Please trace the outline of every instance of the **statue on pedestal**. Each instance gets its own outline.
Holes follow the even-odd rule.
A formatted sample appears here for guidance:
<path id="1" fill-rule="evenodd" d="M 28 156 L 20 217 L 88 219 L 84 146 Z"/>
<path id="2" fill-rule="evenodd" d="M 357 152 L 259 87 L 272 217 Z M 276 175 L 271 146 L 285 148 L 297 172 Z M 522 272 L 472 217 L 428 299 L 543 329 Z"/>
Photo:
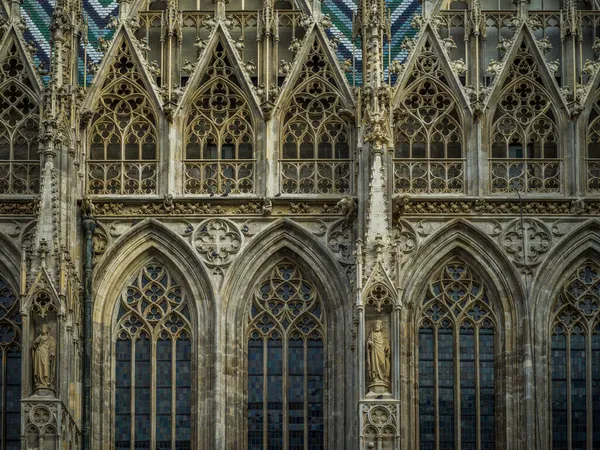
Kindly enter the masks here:
<path id="1" fill-rule="evenodd" d="M 42 325 L 41 333 L 34 341 L 32 346 L 33 352 L 33 363 L 34 389 L 46 389 L 53 390 L 53 385 L 55 374 L 56 346 L 56 341 L 50 334 L 50 326 L 46 324 Z"/>
<path id="2" fill-rule="evenodd" d="M 388 393 L 390 385 L 390 354 L 391 352 L 389 339 L 383 329 L 383 322 L 377 319 L 374 326 L 368 336 L 367 341 L 367 368 L 370 382 L 368 391 L 376 394 Z"/>

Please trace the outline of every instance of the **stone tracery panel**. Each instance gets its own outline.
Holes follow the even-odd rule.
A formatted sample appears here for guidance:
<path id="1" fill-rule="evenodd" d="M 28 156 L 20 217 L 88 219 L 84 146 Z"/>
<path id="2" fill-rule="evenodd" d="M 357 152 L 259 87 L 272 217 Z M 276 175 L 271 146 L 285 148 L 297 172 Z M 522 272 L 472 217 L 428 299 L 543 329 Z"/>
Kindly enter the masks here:
<path id="1" fill-rule="evenodd" d="M 596 262 L 588 261 L 581 265 L 573 272 L 560 289 L 554 303 L 550 333 L 551 397 L 552 449 L 573 448 L 598 448 L 600 444 L 600 427 L 597 422 L 600 417 L 600 405 L 596 399 L 600 396 L 600 268 Z M 592 421 L 587 421 L 591 415 Z"/>
<path id="2" fill-rule="evenodd" d="M 283 194 L 338 194 L 351 192 L 352 187 L 352 171 L 350 143 L 351 132 L 347 119 L 341 118 L 341 113 L 344 108 L 332 69 L 327 61 L 318 41 L 315 39 L 302 65 L 290 102 L 286 107 L 281 134 L 280 189 Z"/>
<path id="3" fill-rule="evenodd" d="M 89 132 L 88 179 L 88 194 L 155 194 L 157 190 L 157 176 L 158 142 L 156 127 L 156 115 L 137 64 L 127 44 L 123 41 L 116 52 L 103 85 Z"/>
<path id="4" fill-rule="evenodd" d="M 115 377 L 114 432 L 114 449 L 146 448 L 177 449 L 192 448 L 193 437 L 192 416 L 192 347 L 193 337 L 188 299 L 182 288 L 171 275 L 168 269 L 159 263 L 151 262 L 142 267 L 136 275 L 120 294 L 117 319 L 114 329 Z"/>
<path id="5" fill-rule="evenodd" d="M 272 269 L 268 276 L 256 285 L 249 316 L 247 365 L 248 369 L 247 439 L 249 448 L 258 449 L 284 448 L 288 449 L 307 448 L 316 450 L 325 448 L 324 437 L 324 389 L 325 385 L 324 368 L 326 335 L 324 310 L 319 294 L 315 288 L 304 276 L 298 267 L 288 260 L 283 260 Z"/>
<path id="6" fill-rule="evenodd" d="M 0 194 L 36 194 L 39 190 L 40 164 L 38 153 L 39 113 L 38 100 L 34 97 L 32 81 L 26 71 L 25 62 L 16 46 L 13 42 L 0 60 Z"/>
<path id="7" fill-rule="evenodd" d="M 451 92 L 439 58 L 435 53 L 430 42 L 426 41 L 416 60 L 399 105 L 395 112 L 397 119 L 395 123 L 394 187 L 395 193 L 463 193 L 465 188 L 465 167 L 463 155 L 463 132 L 457 99 Z"/>
<path id="8" fill-rule="evenodd" d="M 599 95 L 593 104 L 591 113 L 589 117 L 587 128 L 587 152 L 586 156 L 587 162 L 587 191 L 590 193 L 600 193 L 600 97 Z"/>
<path id="9" fill-rule="evenodd" d="M 222 193 L 245 194 L 254 192 L 254 176 L 255 164 L 254 145 L 255 134 L 252 115 L 246 98 L 241 88 L 221 42 L 213 49 L 213 57 L 200 84 L 201 88 L 195 96 L 188 117 L 185 132 L 185 160 L 184 189 L 186 194 L 209 194 Z"/>
<path id="10" fill-rule="evenodd" d="M 485 286 L 468 265 L 458 259 L 443 265 L 435 274 L 430 282 L 421 307 L 418 342 L 419 430 L 420 450 L 436 448 L 436 440 L 441 448 L 484 449 L 494 448 L 496 423 L 495 392 L 496 375 L 495 370 L 495 335 L 497 321 Z M 455 430 L 460 430 L 460 439 L 455 435 Z"/>
<path id="11" fill-rule="evenodd" d="M 525 41 L 520 44 L 519 50 L 511 62 L 509 72 L 500 95 L 494 115 L 491 136 L 492 156 L 490 160 L 491 188 L 492 193 L 502 193 L 518 191 L 537 193 L 546 193 L 561 192 L 561 165 L 557 121 L 552 106 L 553 100 L 545 88 L 538 64 Z"/>

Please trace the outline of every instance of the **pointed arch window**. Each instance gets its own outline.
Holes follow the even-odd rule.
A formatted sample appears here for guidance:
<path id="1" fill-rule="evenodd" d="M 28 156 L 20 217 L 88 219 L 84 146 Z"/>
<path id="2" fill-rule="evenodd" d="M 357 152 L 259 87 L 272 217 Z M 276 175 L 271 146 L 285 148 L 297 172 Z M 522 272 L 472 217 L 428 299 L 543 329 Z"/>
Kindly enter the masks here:
<path id="1" fill-rule="evenodd" d="M 38 101 L 34 93 L 32 81 L 28 75 L 24 61 L 15 43 L 11 43 L 0 61 L 0 194 L 35 194 L 39 192 L 40 162 L 38 154 L 39 112 Z"/>
<path id="2" fill-rule="evenodd" d="M 254 291 L 249 318 L 247 357 L 248 370 L 247 437 L 249 450 L 281 449 L 286 450 L 317 450 L 325 448 L 324 399 L 325 380 L 324 371 L 326 332 L 324 312 L 320 297 L 313 285 L 304 277 L 299 268 L 290 261 L 284 260 L 275 266 L 266 278 L 257 284 Z"/>
<path id="3" fill-rule="evenodd" d="M 495 358 L 496 348 L 496 320 L 485 286 L 464 262 L 457 260 L 446 264 L 438 271 L 430 282 L 422 304 L 419 326 L 418 372 L 419 392 L 419 446 L 421 450 L 465 449 L 485 450 L 494 448 L 496 444 Z"/>
<path id="4" fill-rule="evenodd" d="M 561 188 L 561 165 L 557 119 L 552 108 L 552 99 L 547 91 L 543 88 L 544 84 L 536 61 L 527 44 L 524 40 L 510 65 L 510 69 L 504 84 L 493 118 L 491 138 L 491 155 L 490 164 L 492 193 L 501 193 L 519 191 L 523 192 L 542 193 L 560 192 Z"/>
<path id="5" fill-rule="evenodd" d="M 405 89 L 406 93 L 402 98 L 395 112 L 396 118 L 395 122 L 394 189 L 395 193 L 463 193 L 465 188 L 464 172 L 465 168 L 463 150 L 463 133 L 457 100 L 450 92 L 447 80 L 438 57 L 435 53 L 430 42 L 426 41 L 416 60 Z"/>
<path id="6" fill-rule="evenodd" d="M 158 141 L 156 127 L 156 114 L 147 93 L 138 66 L 124 40 L 113 59 L 105 79 L 89 132 L 88 179 L 88 193 L 97 195 L 116 194 L 155 194 L 157 190 L 157 175 Z"/>
<path id="7" fill-rule="evenodd" d="M 255 157 L 254 152 L 255 138 L 252 114 L 246 98 L 241 89 L 224 47 L 219 42 L 213 51 L 213 58 L 204 75 L 200 84 L 200 89 L 192 101 L 192 105 L 188 115 L 185 133 L 185 172 L 184 176 L 185 194 L 210 194 L 221 193 L 245 194 L 254 192 Z"/>
<path id="8" fill-rule="evenodd" d="M 591 113 L 588 120 L 587 133 L 587 189 L 589 193 L 600 193 L 600 95 L 593 104 Z"/>
<path id="9" fill-rule="evenodd" d="M 192 353 L 193 338 L 188 300 L 182 289 L 173 278 L 166 267 L 155 261 L 144 266 L 123 290 L 118 301 L 118 314 L 114 331 L 115 379 L 114 410 L 114 449 L 145 448 L 155 450 L 161 449 L 182 450 L 191 449 L 193 441 L 192 412 L 193 393 L 192 372 Z"/>
<path id="10" fill-rule="evenodd" d="M 21 448 L 20 430 L 21 426 L 21 326 L 20 303 L 16 292 L 6 280 L 0 274 L 0 364 L 0 450 L 16 450 Z"/>
<path id="11" fill-rule="evenodd" d="M 342 117 L 344 108 L 332 69 L 327 61 L 316 38 L 303 64 L 289 104 L 286 108 L 281 134 L 280 190 L 286 194 L 338 194 L 350 192 L 352 187 L 352 170 L 351 131 L 348 117 Z"/>
<path id="12" fill-rule="evenodd" d="M 577 268 L 561 288 L 553 307 L 550 335 L 551 392 L 552 442 L 552 450 L 571 449 L 585 449 L 589 450 L 600 448 L 600 320 L 599 313 L 600 307 L 600 267 L 594 262 L 588 261 Z"/>

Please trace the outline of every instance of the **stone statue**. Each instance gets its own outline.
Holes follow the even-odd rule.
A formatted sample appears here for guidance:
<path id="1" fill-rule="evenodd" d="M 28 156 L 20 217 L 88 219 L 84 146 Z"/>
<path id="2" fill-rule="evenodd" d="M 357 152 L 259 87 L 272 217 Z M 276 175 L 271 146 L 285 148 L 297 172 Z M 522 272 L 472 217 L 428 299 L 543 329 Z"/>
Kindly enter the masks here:
<path id="1" fill-rule="evenodd" d="M 376 320 L 375 324 L 370 333 L 367 339 L 367 366 L 370 382 L 369 387 L 369 391 L 376 393 L 382 393 L 389 392 L 390 372 L 390 354 L 391 352 L 389 339 L 383 329 L 383 322 L 380 320 Z"/>
<path id="2" fill-rule="evenodd" d="M 56 341 L 50 334 L 50 325 L 43 324 L 41 334 L 37 337 L 33 343 L 33 363 L 34 385 L 35 389 L 53 389 L 55 370 L 54 371 L 56 356 Z"/>

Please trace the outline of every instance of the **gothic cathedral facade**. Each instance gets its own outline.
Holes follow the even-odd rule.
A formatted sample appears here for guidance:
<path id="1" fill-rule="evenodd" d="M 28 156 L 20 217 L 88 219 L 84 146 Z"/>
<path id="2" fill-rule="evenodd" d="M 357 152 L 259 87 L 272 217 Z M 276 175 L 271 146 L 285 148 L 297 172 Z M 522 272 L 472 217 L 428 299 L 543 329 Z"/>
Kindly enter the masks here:
<path id="1" fill-rule="evenodd" d="M 1 0 L 0 17 L 0 449 L 83 450 L 600 450 L 600 4 L 588 0 L 326 0 Z"/>

